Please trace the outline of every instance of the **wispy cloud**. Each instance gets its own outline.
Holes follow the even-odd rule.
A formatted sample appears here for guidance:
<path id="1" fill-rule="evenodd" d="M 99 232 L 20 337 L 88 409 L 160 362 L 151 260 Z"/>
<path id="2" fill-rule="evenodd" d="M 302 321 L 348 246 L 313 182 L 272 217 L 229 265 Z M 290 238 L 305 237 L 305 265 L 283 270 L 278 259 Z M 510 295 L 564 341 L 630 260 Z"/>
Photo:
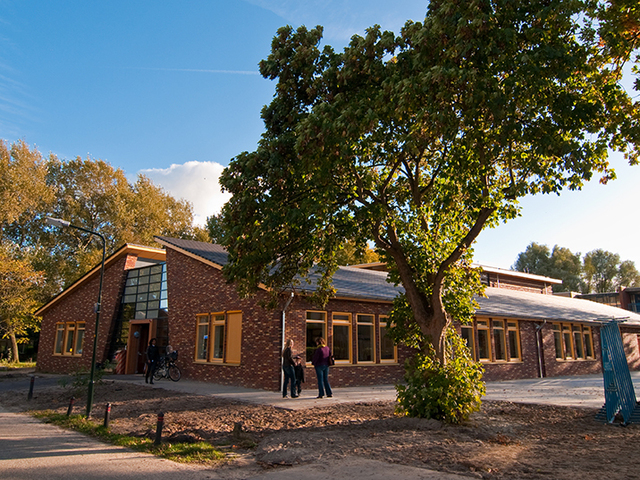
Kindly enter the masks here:
<path id="1" fill-rule="evenodd" d="M 250 3 L 278 15 L 294 26 L 305 25 L 310 28 L 320 24 L 325 28 L 324 37 L 329 43 L 347 41 L 355 34 L 363 35 L 367 28 L 375 24 L 381 25 L 383 30 L 390 30 L 397 33 L 407 20 L 423 21 L 426 11 L 426 2 L 422 0 L 394 0 L 392 7 L 387 0 L 368 0 L 364 2 L 360 0 L 246 0 Z"/>
<path id="2" fill-rule="evenodd" d="M 222 207 L 231 196 L 227 193 L 222 193 L 218 180 L 224 166 L 214 162 L 189 161 L 183 164 L 172 164 L 169 168 L 161 169 L 145 169 L 138 172 L 148 177 L 156 184 L 163 188 L 174 197 L 185 199 L 193 204 L 195 224 L 204 225 L 208 216 L 219 213 Z"/>
<path id="3" fill-rule="evenodd" d="M 174 72 L 186 72 L 205 73 L 222 74 L 245 75 L 261 75 L 258 71 L 225 70 L 213 69 L 178 68 L 149 67 L 148 67 L 126 67 L 126 69 L 131 70 L 159 71 Z"/>

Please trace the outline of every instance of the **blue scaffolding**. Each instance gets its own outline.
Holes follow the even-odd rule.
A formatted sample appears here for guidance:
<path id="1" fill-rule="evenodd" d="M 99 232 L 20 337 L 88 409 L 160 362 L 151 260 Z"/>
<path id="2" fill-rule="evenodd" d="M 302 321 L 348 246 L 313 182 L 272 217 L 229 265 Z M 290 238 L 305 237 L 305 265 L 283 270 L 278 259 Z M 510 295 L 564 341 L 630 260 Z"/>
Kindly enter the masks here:
<path id="1" fill-rule="evenodd" d="M 604 417 L 608 423 L 613 423 L 619 414 L 622 418 L 622 425 L 640 422 L 640 414 L 624 348 L 618 321 L 611 321 L 602 324 L 600 332 L 601 344 L 601 355 L 604 381 L 605 405 L 599 414 L 598 419 Z"/>

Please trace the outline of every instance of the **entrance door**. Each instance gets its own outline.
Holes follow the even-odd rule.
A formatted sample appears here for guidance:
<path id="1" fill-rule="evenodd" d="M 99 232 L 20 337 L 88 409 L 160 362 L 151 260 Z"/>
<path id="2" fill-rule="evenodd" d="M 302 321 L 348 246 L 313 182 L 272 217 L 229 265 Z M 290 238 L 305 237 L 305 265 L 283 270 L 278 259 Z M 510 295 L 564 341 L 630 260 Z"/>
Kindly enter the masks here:
<path id="1" fill-rule="evenodd" d="M 149 323 L 132 323 L 130 328 L 127 352 L 127 365 L 126 374 L 143 374 L 146 360 L 146 350 L 149 339 Z"/>

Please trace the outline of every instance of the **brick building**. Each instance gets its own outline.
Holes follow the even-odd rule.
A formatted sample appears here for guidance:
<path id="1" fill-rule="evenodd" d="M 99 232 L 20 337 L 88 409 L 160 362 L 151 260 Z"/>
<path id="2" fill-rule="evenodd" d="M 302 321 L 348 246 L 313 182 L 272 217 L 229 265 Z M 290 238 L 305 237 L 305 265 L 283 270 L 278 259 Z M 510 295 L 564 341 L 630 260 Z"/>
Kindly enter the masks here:
<path id="1" fill-rule="evenodd" d="M 106 265 L 102 312 L 98 336 L 98 362 L 120 353 L 124 373 L 141 373 L 148 339 L 156 337 L 161 347 L 169 344 L 179 352 L 178 364 L 186 378 L 225 384 L 275 390 L 280 386 L 280 352 L 285 339 L 294 339 L 294 351 L 310 360 L 315 338 L 321 336 L 327 339 L 337 361 L 330 374 L 332 386 L 355 386 L 396 383 L 402 379 L 404 361 L 412 352 L 405 347 L 395 346 L 385 337 L 387 314 L 399 289 L 386 282 L 387 275 L 382 264 L 341 267 L 334 276 L 335 298 L 322 308 L 312 305 L 304 288 L 284 292 L 276 309 L 261 307 L 266 291 L 251 298 L 240 298 L 233 286 L 224 280 L 221 270 L 228 256 L 219 245 L 165 237 L 155 237 L 164 249 L 126 245 L 109 257 Z M 601 372 L 599 334 L 599 325 L 605 321 L 626 319 L 622 326 L 630 368 L 640 369 L 638 338 L 640 331 L 640 315 L 609 306 L 581 300 L 550 295 L 555 279 L 482 266 L 487 297 L 477 299 L 479 305 L 473 325 L 456 325 L 477 359 L 484 364 L 486 380 L 586 374 Z M 97 296 L 99 267 L 96 267 L 40 309 L 37 313 L 43 317 L 38 367 L 40 371 L 63 372 L 89 366 L 90 354 L 84 345 L 92 345 L 95 326 L 94 300 Z M 315 388 L 315 376 L 308 361 L 306 388 Z"/>

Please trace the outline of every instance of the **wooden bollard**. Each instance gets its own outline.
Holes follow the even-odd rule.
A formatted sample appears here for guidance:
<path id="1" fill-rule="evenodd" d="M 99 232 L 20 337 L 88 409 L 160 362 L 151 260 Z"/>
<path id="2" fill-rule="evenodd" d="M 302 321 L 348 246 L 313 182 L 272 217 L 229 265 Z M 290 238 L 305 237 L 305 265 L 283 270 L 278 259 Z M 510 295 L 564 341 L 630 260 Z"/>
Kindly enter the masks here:
<path id="1" fill-rule="evenodd" d="M 71 415 L 72 411 L 75 401 L 75 397 L 72 396 L 70 399 L 69 406 L 68 405 L 67 416 L 69 417 Z"/>
<path id="2" fill-rule="evenodd" d="M 104 425 L 104 426 L 107 430 L 109 426 L 111 407 L 111 403 L 107 403 L 105 408 Z"/>
<path id="3" fill-rule="evenodd" d="M 33 393 L 35 378 L 35 376 L 31 376 L 30 382 L 30 386 L 28 394 L 28 400 L 31 400 L 33 397 Z"/>
<path id="4" fill-rule="evenodd" d="M 158 413 L 157 422 L 157 426 L 155 439 L 154 444 L 156 445 L 160 445 L 162 441 L 162 432 L 164 420 L 164 416 L 163 412 Z"/>

